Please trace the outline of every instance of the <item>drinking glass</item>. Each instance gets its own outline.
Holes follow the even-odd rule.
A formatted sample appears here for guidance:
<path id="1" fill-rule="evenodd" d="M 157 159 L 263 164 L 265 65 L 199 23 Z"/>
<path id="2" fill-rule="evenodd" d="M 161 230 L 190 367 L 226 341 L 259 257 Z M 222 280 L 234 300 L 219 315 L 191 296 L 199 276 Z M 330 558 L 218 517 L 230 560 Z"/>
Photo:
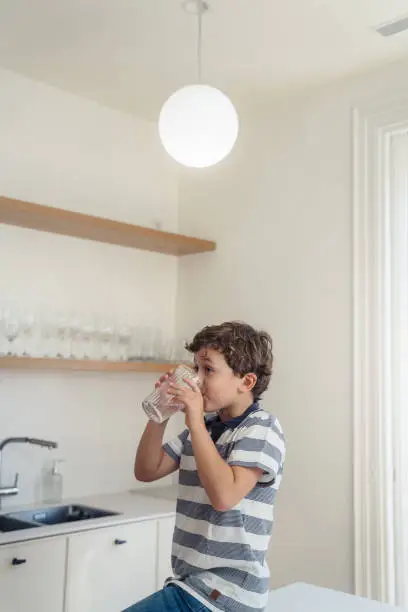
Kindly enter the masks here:
<path id="1" fill-rule="evenodd" d="M 170 382 L 174 382 L 183 386 L 188 386 L 184 379 L 188 379 L 193 381 L 199 385 L 200 383 L 198 376 L 192 368 L 184 365 L 179 365 L 165 382 L 148 395 L 141 404 L 149 419 L 158 423 L 162 423 L 175 413 L 184 409 L 184 404 L 175 398 L 169 389 Z"/>
<path id="2" fill-rule="evenodd" d="M 7 341 L 6 350 L 6 354 L 10 356 L 18 356 L 20 352 L 19 349 L 19 345 L 18 341 L 21 328 L 18 316 L 14 309 L 6 309 L 4 313 L 4 334 Z"/>

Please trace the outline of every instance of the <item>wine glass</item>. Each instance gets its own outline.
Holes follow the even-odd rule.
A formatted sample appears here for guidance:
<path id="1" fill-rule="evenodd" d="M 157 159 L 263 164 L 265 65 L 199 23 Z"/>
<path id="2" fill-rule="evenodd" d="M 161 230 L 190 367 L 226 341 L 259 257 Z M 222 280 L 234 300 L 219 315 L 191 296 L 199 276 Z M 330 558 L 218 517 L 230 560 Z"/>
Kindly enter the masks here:
<path id="1" fill-rule="evenodd" d="M 68 356 L 72 359 L 79 359 L 83 356 L 82 352 L 81 341 L 81 330 L 82 332 L 81 322 L 79 316 L 75 314 L 71 314 L 68 318 L 66 329 L 67 336 L 67 340 Z"/>
<path id="2" fill-rule="evenodd" d="M 118 356 L 119 360 L 123 361 L 127 361 L 129 357 L 130 351 L 130 345 L 132 333 L 131 328 L 127 326 L 120 326 L 117 331 L 118 347 Z"/>
<path id="3" fill-rule="evenodd" d="M 69 358 L 70 356 L 69 320 L 64 313 L 60 313 L 56 315 L 55 323 L 55 327 L 57 343 L 57 358 Z"/>
<path id="4" fill-rule="evenodd" d="M 89 318 L 84 320 L 81 327 L 82 347 L 82 355 L 84 359 L 89 359 L 98 358 L 98 346 L 99 340 L 97 330 L 95 326 L 94 320 L 91 318 Z"/>
<path id="5" fill-rule="evenodd" d="M 115 332 L 114 328 L 111 323 L 107 320 L 102 319 L 99 323 L 98 326 L 99 342 L 100 340 L 101 358 L 104 360 L 115 360 L 116 356 L 115 336 Z"/>
<path id="6" fill-rule="evenodd" d="M 6 309 L 4 313 L 4 334 L 7 341 L 7 355 L 11 356 L 15 356 L 19 354 L 18 342 L 20 330 L 20 323 L 17 315 L 15 311 L 11 309 Z"/>
<path id="7" fill-rule="evenodd" d="M 141 340 L 141 356 L 142 360 L 154 360 L 154 328 L 145 326 L 140 328 Z"/>
<path id="8" fill-rule="evenodd" d="M 23 312 L 21 316 L 21 348 L 23 356 L 33 356 L 34 348 L 35 314 L 31 312 Z"/>

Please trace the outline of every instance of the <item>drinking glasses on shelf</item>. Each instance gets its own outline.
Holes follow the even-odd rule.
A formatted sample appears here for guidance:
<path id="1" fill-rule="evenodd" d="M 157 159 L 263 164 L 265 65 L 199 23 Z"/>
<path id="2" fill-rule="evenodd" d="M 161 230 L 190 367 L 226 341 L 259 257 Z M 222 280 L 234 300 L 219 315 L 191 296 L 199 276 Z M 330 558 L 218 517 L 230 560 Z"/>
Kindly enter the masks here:
<path id="1" fill-rule="evenodd" d="M 119 327 L 117 332 L 118 348 L 118 353 L 117 355 L 119 360 L 124 361 L 128 360 L 130 352 L 130 346 L 132 334 L 131 327 L 126 326 Z"/>
<path id="2" fill-rule="evenodd" d="M 4 334 L 7 342 L 6 347 L 6 355 L 11 356 L 18 356 L 20 348 L 19 345 L 19 336 L 21 331 L 20 322 L 17 313 L 11 309 L 7 309 L 3 312 L 4 320 Z"/>
<path id="3" fill-rule="evenodd" d="M 82 355 L 84 359 L 98 359 L 98 345 L 99 339 L 96 327 L 94 322 L 90 317 L 89 319 L 85 319 L 81 327 L 82 347 Z"/>
<path id="4" fill-rule="evenodd" d="M 56 325 L 57 347 L 57 357 L 62 358 L 70 358 L 70 339 L 69 334 L 70 330 L 69 325 L 69 321 L 68 317 L 64 314 L 61 313 L 56 316 Z"/>
<path id="5" fill-rule="evenodd" d="M 98 333 L 99 339 L 98 354 L 98 358 L 105 360 L 115 360 L 116 356 L 116 341 L 115 332 L 114 328 L 109 321 L 103 319 L 98 322 Z"/>
<path id="6" fill-rule="evenodd" d="M 11 309 L 8 304 L 2 304 L 0 310 L 0 330 L 1 334 L 0 349 L 0 356 L 9 356 L 17 354 L 15 345 L 18 335 L 18 321 L 13 317 Z"/>
<path id="7" fill-rule="evenodd" d="M 155 329 L 153 337 L 153 358 L 160 360 L 166 360 L 165 351 L 165 342 L 164 338 L 163 333 L 160 329 Z"/>
<path id="8" fill-rule="evenodd" d="M 193 360 L 191 353 L 189 353 L 185 347 L 188 339 L 182 338 L 178 338 L 175 343 L 174 350 L 174 355 L 173 359 L 178 362 L 183 363 L 191 363 Z"/>
<path id="9" fill-rule="evenodd" d="M 142 360 L 155 360 L 155 350 L 154 343 L 155 333 L 155 329 L 151 327 L 142 327 Z"/>
<path id="10" fill-rule="evenodd" d="M 128 359 L 134 361 L 138 361 L 142 360 L 142 343 L 141 330 L 140 326 L 131 326 L 131 333 L 129 347 L 129 354 Z"/>
<path id="11" fill-rule="evenodd" d="M 35 325 L 36 321 L 34 313 L 26 311 L 21 314 L 21 345 L 20 352 L 22 356 L 34 356 L 35 352 Z"/>
<path id="12" fill-rule="evenodd" d="M 39 357 L 67 359 L 84 359 L 121 361 L 138 360 L 142 361 L 157 360 L 164 362 L 176 362 L 191 361 L 191 357 L 183 350 L 184 341 L 171 339 L 158 327 L 130 323 L 129 318 L 113 320 L 103 316 L 88 315 L 71 312 L 44 310 L 36 311 L 29 308 L 23 308 L 8 302 L 0 303 L 0 356 Z"/>
<path id="13" fill-rule="evenodd" d="M 68 317 L 66 329 L 67 337 L 67 344 L 68 354 L 69 358 L 74 359 L 79 359 L 83 358 L 82 339 L 81 333 L 82 333 L 81 323 L 80 318 L 74 314 Z"/>
<path id="14" fill-rule="evenodd" d="M 50 313 L 42 313 L 39 317 L 39 328 L 40 326 L 39 335 L 39 356 L 50 358 L 56 357 L 58 353 L 57 346 L 57 324 L 55 316 Z"/>

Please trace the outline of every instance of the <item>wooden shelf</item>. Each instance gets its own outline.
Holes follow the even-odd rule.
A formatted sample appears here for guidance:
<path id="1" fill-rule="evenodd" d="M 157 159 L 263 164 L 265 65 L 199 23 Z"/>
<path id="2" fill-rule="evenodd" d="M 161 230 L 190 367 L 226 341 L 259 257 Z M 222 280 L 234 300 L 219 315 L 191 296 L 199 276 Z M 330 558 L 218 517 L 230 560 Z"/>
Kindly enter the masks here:
<path id="1" fill-rule="evenodd" d="M 89 215 L 23 201 L 0 196 L 0 223 L 68 236 L 144 250 L 179 256 L 214 251 L 216 247 L 215 242 L 198 238 L 153 229 Z"/>
<path id="2" fill-rule="evenodd" d="M 176 363 L 152 361 L 132 361 L 120 362 L 108 361 L 64 359 L 52 358 L 10 357 L 0 357 L 0 369 L 50 370 L 87 371 L 120 372 L 159 373 L 164 373 L 172 368 L 176 367 Z"/>

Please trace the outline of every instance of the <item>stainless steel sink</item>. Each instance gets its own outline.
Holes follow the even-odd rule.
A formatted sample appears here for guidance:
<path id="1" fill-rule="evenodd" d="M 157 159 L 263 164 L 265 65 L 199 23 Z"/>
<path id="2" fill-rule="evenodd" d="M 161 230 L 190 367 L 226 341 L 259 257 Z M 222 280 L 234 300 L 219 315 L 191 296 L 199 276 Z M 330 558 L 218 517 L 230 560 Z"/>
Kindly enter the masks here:
<path id="1" fill-rule="evenodd" d="M 31 526 L 46 525 L 53 525 L 62 524 L 111 516 L 118 515 L 119 513 L 81 505 L 73 504 L 63 506 L 49 507 L 27 511 L 23 511 L 12 513 L 8 513 L 5 517 L 24 522 Z"/>
<path id="2" fill-rule="evenodd" d="M 19 520 L 10 516 L 0 515 L 0 532 L 9 532 L 36 527 L 38 527 L 38 524 L 34 524 L 30 522 Z"/>

